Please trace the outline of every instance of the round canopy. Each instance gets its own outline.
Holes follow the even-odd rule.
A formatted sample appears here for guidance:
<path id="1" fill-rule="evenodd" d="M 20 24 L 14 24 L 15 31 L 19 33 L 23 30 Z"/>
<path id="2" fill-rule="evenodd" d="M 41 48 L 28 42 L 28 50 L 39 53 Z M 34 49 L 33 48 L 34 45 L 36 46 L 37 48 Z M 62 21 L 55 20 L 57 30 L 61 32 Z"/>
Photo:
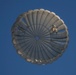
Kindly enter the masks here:
<path id="1" fill-rule="evenodd" d="M 68 31 L 66 26 L 62 19 L 59 18 L 61 17 L 59 17 L 53 12 L 47 11 L 49 10 L 39 9 L 34 9 L 36 10 L 31 10 L 22 14 L 17 18 L 15 23 L 14 24 L 12 28 L 12 40 L 14 45 L 16 49 L 18 54 L 20 55 L 29 62 L 39 64 L 47 64 L 52 62 L 61 56 L 65 50 L 68 44 Z"/>

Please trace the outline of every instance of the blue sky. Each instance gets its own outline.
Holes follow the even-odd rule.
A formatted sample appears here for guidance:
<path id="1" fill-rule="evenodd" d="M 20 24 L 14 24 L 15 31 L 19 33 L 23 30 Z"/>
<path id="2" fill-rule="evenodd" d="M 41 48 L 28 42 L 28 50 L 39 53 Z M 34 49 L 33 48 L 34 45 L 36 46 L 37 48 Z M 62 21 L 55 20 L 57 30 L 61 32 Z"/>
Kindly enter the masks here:
<path id="1" fill-rule="evenodd" d="M 0 75 L 76 75 L 76 1 L 74 0 L 0 0 L 0 36 L 1 34 L 0 39 L 1 37 L 0 44 L 1 42 L 0 51 Z M 13 45 L 11 39 L 12 41 L 11 32 L 11 28 L 13 24 L 18 16 L 19 15 L 22 13 L 32 9 L 37 9 L 39 8 L 43 8 L 54 12 L 61 17 L 64 21 L 68 28 L 70 40 L 69 39 L 69 44 L 66 50 L 62 56 L 57 60 L 55 61 L 51 64 L 46 65 L 44 66 L 32 64 L 27 62 L 17 54 L 15 49 Z"/>

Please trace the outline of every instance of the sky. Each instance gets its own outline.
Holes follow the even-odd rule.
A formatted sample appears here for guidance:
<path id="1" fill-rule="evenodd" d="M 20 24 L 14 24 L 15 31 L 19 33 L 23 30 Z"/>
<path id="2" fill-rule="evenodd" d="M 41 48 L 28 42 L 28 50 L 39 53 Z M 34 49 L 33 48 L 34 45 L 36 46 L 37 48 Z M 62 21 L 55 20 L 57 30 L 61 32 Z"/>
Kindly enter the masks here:
<path id="1" fill-rule="evenodd" d="M 0 39 L 1 37 L 0 41 L 1 45 L 0 43 L 0 75 L 76 75 L 76 25 L 75 27 L 76 23 L 76 0 L 0 0 L 0 36 L 1 34 Z M 16 53 L 16 50 L 13 45 L 12 42 L 11 32 L 11 28 L 17 17 L 21 14 L 29 10 L 37 9 L 41 9 L 40 8 L 46 9 L 54 12 L 62 18 L 60 19 L 63 19 L 68 28 L 69 34 L 69 42 L 68 46 L 66 50 L 60 58 L 55 61 L 51 64 L 46 65 L 42 66 L 44 65 L 38 65 L 29 63 L 26 61 Z"/>

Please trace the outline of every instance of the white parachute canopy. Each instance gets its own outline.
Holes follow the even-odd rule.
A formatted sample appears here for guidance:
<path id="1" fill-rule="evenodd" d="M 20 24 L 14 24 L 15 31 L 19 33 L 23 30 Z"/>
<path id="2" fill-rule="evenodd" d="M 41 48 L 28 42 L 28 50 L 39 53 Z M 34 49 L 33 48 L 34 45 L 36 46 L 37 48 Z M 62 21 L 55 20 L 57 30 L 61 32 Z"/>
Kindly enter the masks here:
<path id="1" fill-rule="evenodd" d="M 31 10 L 27 12 L 20 15 L 17 19 L 12 28 L 12 37 L 13 43 L 18 53 L 19 54 L 25 59 L 29 62 L 39 64 L 47 64 L 52 62 L 58 58 L 58 57 L 62 55 L 66 48 L 68 44 L 68 32 L 67 28 L 62 19 L 61 19 L 54 13 L 47 10 L 41 9 L 37 9 L 35 10 Z"/>

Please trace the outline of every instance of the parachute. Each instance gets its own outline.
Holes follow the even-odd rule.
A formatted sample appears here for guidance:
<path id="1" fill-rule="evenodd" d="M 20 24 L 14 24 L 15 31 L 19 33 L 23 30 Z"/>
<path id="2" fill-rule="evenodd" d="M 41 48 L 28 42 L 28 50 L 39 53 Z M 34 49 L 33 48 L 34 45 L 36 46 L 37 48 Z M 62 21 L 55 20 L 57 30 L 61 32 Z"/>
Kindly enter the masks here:
<path id="1" fill-rule="evenodd" d="M 22 56 L 20 57 L 22 57 L 29 62 L 37 64 L 46 64 L 51 63 L 55 60 L 59 58 L 63 53 L 67 47 L 69 39 L 68 32 L 68 30 L 65 24 L 62 19 L 53 12 L 47 11 L 49 10 L 39 9 L 34 9 L 36 10 L 31 10 L 22 14 L 18 17 L 13 25 L 11 31 L 12 29 L 12 40 L 18 54 Z"/>

